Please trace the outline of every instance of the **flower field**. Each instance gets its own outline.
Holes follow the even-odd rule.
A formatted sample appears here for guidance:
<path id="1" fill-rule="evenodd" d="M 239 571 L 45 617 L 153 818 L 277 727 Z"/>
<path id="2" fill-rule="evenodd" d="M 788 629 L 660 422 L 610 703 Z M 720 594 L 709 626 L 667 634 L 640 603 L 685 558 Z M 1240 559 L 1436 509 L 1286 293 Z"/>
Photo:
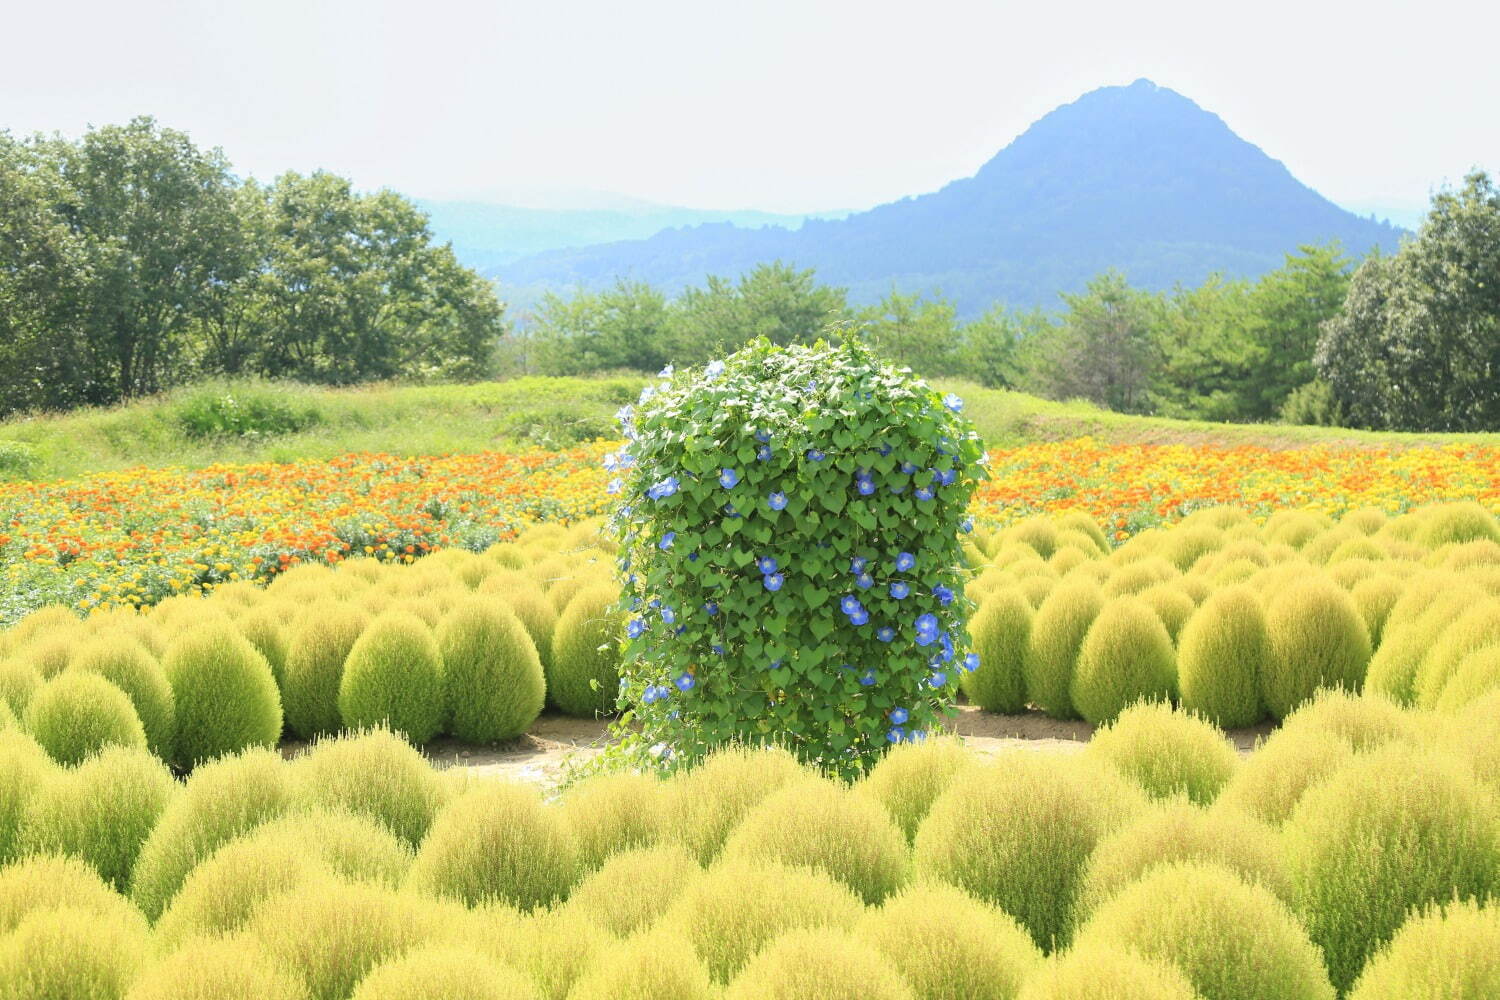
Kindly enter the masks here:
<path id="1" fill-rule="evenodd" d="M 534 522 L 572 522 L 604 512 L 610 500 L 602 457 L 616 445 L 601 443 L 561 452 L 486 453 L 415 459 L 361 453 L 323 462 L 131 470 L 58 483 L 0 483 L 0 624 L 46 603 L 65 603 L 75 608 L 151 604 L 173 594 L 207 590 L 235 580 L 267 580 L 288 566 L 368 555 L 387 560 L 408 560 L 439 547 L 462 547 L 476 552 Z M 1117 541 L 1205 506 L 1237 505 L 1261 521 L 1280 508 L 1309 508 L 1333 515 L 1369 506 L 1393 513 L 1440 500 L 1473 500 L 1500 512 L 1500 448 L 1466 446 L 1385 448 L 1321 445 L 1282 450 L 1251 446 L 1104 444 L 1086 438 L 991 451 L 991 477 L 977 492 L 972 511 L 980 521 L 1001 525 L 1038 513 L 1078 508 L 1100 523 Z"/>

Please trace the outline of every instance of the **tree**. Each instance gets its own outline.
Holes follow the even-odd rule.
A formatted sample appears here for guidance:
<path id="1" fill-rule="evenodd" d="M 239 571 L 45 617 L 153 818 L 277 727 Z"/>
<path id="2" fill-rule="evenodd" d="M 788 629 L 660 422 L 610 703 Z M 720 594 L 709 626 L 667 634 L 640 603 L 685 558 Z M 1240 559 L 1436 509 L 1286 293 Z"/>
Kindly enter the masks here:
<path id="1" fill-rule="evenodd" d="M 1302 245 L 1297 254 L 1287 254 L 1284 266 L 1263 276 L 1250 293 L 1248 333 L 1250 349 L 1237 419 L 1266 420 L 1276 417 L 1292 391 L 1312 381 L 1316 373 L 1313 359 L 1322 323 L 1336 314 L 1346 298 L 1349 282 L 1349 263 L 1336 243 L 1325 246 Z"/>
<path id="2" fill-rule="evenodd" d="M 386 189 L 369 195 L 356 194 L 346 179 L 322 171 L 305 176 L 289 171 L 260 192 L 267 221 L 267 250 L 251 289 L 259 333 L 256 365 L 261 374 L 338 385 L 405 375 L 472 376 L 483 373 L 503 331 L 503 312 L 491 289 L 456 261 L 449 246 L 433 246 L 426 217 L 404 198 Z"/>
<path id="3" fill-rule="evenodd" d="M 1111 270 L 1091 280 L 1083 293 L 1062 295 L 1067 311 L 1043 343 L 1039 374 L 1051 397 L 1061 399 L 1082 398 L 1116 411 L 1140 413 L 1151 410 L 1150 381 L 1159 356 L 1154 334 L 1161 321 L 1162 297 L 1130 288 L 1121 274 Z"/>
<path id="4" fill-rule="evenodd" d="M 1014 389 L 1024 384 L 1028 367 L 1028 353 L 1046 337 L 1052 325 L 1040 309 L 1021 314 L 1012 313 L 1002 305 L 995 305 L 976 320 L 964 325 L 959 332 L 958 361 L 959 372 L 987 387 Z"/>
<path id="5" fill-rule="evenodd" d="M 161 127 L 145 116 L 124 125 L 92 129 L 76 144 L 57 136 L 5 142 L 0 199 L 10 204 L 3 225 L 5 306 L 24 311 L 7 325 L 17 338 L 6 361 L 22 366 L 20 381 L 45 384 L 43 404 L 107 403 L 160 389 L 177 381 L 192 364 L 192 337 L 197 319 L 215 290 L 239 280 L 241 257 L 235 252 L 239 229 L 234 210 L 234 181 L 222 152 L 197 150 L 185 134 Z"/>
<path id="6" fill-rule="evenodd" d="M 1251 324 L 1252 286 L 1245 281 L 1227 281 L 1213 274 L 1198 288 L 1178 287 L 1166 301 L 1157 340 L 1161 363 L 1152 380 L 1152 395 L 1162 414 L 1182 418 L 1226 421 L 1244 419 L 1243 392 L 1256 358 L 1255 346 L 1245 333 Z"/>
<path id="7" fill-rule="evenodd" d="M 894 289 L 878 305 L 860 310 L 857 317 L 871 344 L 884 356 L 925 376 L 944 376 L 958 374 L 962 368 L 959 358 L 959 338 L 955 303 L 943 297 L 928 299 L 917 294 L 903 295 Z"/>
<path id="8" fill-rule="evenodd" d="M 1460 190 L 1439 192 L 1416 237 L 1391 258 L 1372 258 L 1356 271 L 1342 312 L 1324 323 L 1315 360 L 1341 410 L 1356 424 L 1376 428 L 1442 431 L 1500 430 L 1500 193 L 1485 172 L 1468 175 Z"/>
<path id="9" fill-rule="evenodd" d="M 535 347 L 534 370 L 549 375 L 571 375 L 615 369 L 657 372 L 669 359 L 670 316 L 665 295 L 649 285 L 619 281 L 613 289 L 599 293 L 581 291 L 568 300 L 551 293 L 545 296 L 529 334 Z"/>
<path id="10" fill-rule="evenodd" d="M 846 290 L 817 284 L 812 270 L 798 270 L 779 261 L 760 265 L 741 277 L 737 285 L 717 276 L 709 276 L 703 289 L 691 288 L 683 292 L 675 304 L 671 359 L 682 364 L 691 364 L 735 350 L 760 336 L 779 346 L 813 342 L 831 324 L 847 317 Z"/>

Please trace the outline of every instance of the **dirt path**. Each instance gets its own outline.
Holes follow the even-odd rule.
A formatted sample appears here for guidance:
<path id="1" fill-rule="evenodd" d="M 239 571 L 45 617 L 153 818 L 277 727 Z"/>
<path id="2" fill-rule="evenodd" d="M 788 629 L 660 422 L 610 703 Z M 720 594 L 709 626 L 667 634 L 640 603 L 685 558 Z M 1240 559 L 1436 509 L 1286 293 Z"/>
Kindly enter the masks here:
<path id="1" fill-rule="evenodd" d="M 583 762 L 599 754 L 608 741 L 608 720 L 587 720 L 551 714 L 541 716 L 526 735 L 510 744 L 494 747 L 478 747 L 442 740 L 432 743 L 423 751 L 435 765 L 466 767 L 473 775 L 501 777 L 549 786 L 559 783 L 569 762 Z M 987 757 L 1011 749 L 1070 754 L 1082 751 L 1094 728 L 1086 722 L 1054 719 L 1036 712 L 1013 715 L 989 714 L 971 706 L 961 706 L 951 728 L 974 752 Z M 1258 726 L 1232 730 L 1227 734 L 1242 754 L 1248 753 L 1259 739 L 1272 731 L 1270 722 Z"/>

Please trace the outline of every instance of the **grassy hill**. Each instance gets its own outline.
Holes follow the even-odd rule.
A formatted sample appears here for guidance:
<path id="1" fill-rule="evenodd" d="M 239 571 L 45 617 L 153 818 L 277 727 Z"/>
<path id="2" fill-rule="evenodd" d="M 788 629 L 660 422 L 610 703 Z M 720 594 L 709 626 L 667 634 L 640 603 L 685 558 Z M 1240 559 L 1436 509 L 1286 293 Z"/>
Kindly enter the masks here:
<path id="1" fill-rule="evenodd" d="M 389 385 L 336 389 L 250 381 L 207 383 L 115 408 L 31 416 L 0 422 L 0 479 L 56 479 L 139 465 L 203 466 L 222 462 L 289 461 L 327 458 L 348 452 L 373 451 L 405 455 L 458 453 L 533 447 L 561 447 L 598 437 L 615 438 L 614 411 L 635 399 L 646 380 L 637 374 L 596 378 L 528 378 L 467 385 L 405 386 Z M 1060 403 L 958 381 L 939 381 L 938 388 L 960 394 L 985 441 L 993 448 L 1089 435 L 1109 442 L 1202 442 L 1206 440 L 1285 447 L 1332 441 L 1371 446 L 1458 442 L 1500 445 L 1500 434 L 1471 435 L 1397 434 L 1273 425 L 1231 425 L 1116 414 L 1079 402 Z"/>

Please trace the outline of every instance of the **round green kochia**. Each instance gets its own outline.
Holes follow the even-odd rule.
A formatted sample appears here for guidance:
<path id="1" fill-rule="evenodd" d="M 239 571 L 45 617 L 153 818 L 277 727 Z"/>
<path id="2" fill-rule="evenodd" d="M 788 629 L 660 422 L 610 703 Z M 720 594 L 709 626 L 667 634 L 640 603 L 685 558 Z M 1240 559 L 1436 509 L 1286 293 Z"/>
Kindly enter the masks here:
<path id="1" fill-rule="evenodd" d="M 722 362 L 675 376 L 669 369 L 620 415 L 629 444 L 605 462 L 620 472 L 613 486 L 623 497 L 612 520 L 621 541 L 625 641 L 620 690 L 622 736 L 669 766 L 694 762 L 716 747 L 731 743 L 776 744 L 830 773 L 854 776 L 868 769 L 887 745 L 924 737 L 950 708 L 961 673 L 979 664 L 968 650 L 960 534 L 971 527 L 965 509 L 983 470 L 983 448 L 954 395 L 941 396 L 905 370 L 894 370 L 853 339 L 837 345 L 778 347 L 759 340 Z"/>

